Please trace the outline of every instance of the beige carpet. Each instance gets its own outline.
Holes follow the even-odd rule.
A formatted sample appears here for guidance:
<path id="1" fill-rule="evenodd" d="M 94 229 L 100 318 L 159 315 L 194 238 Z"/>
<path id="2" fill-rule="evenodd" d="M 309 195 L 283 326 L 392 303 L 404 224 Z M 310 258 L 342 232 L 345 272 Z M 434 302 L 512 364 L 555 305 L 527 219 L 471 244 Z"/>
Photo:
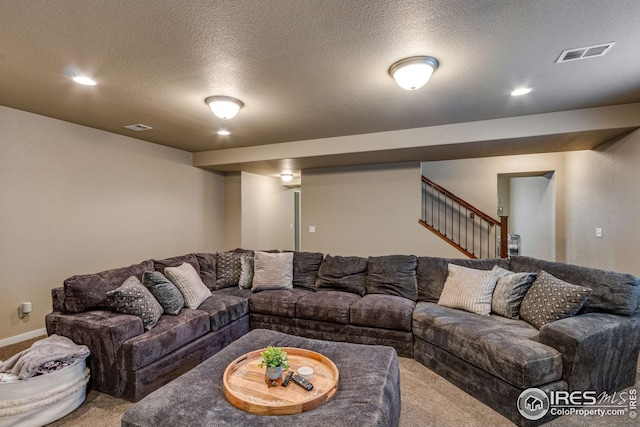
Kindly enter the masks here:
<path id="1" fill-rule="evenodd" d="M 400 358 L 401 388 L 402 404 L 400 426 L 405 427 L 432 426 L 446 427 L 475 426 L 514 426 L 510 421 L 412 359 Z M 97 427 L 120 426 L 121 415 L 134 404 L 105 394 L 90 390 L 84 404 L 67 416 L 49 425 L 59 427 Z M 582 427 L 586 426 L 605 427 L 639 427 L 640 423 L 637 419 L 632 421 L 628 416 L 582 417 L 573 415 L 558 418 L 545 425 L 551 427 Z M 12 354 L 7 347 L 0 349 L 0 361 Z M 23 346 L 17 345 L 10 350 L 21 350 Z M 637 380 L 635 388 L 640 391 L 640 386 Z M 515 404 L 515 402 L 505 402 L 505 404 Z M 637 378 L 640 379 L 640 366 Z"/>

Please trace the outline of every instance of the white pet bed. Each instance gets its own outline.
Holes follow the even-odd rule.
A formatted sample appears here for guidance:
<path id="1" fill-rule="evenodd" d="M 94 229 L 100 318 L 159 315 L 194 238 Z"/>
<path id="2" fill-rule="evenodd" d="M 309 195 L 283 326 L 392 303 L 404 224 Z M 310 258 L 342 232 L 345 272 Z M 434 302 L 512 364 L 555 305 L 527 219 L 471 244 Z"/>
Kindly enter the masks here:
<path id="1" fill-rule="evenodd" d="M 84 402 L 86 394 L 86 386 L 89 379 L 89 370 L 86 366 L 85 360 L 81 360 L 60 370 L 15 382 L 0 383 L 0 427 L 17 426 L 42 426 L 59 419 L 70 413 Z"/>

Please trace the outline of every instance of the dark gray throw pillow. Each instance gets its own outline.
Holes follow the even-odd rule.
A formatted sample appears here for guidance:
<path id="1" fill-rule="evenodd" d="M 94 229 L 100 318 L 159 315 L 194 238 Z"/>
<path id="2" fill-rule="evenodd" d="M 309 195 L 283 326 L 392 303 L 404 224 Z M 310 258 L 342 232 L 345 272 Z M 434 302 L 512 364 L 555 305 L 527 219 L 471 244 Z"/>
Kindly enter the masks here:
<path id="1" fill-rule="evenodd" d="M 491 305 L 491 312 L 511 319 L 519 319 L 519 312 L 522 301 L 531 286 L 537 277 L 537 273 L 516 273 L 497 266 L 491 270 L 498 274 L 498 281 L 493 293 Z"/>
<path id="2" fill-rule="evenodd" d="M 540 271 L 537 278 L 530 288 L 524 298 L 520 308 L 520 317 L 527 322 L 539 329 L 546 324 L 551 322 L 573 316 L 579 311 L 586 301 L 592 291 L 592 289 L 567 283 L 551 275 L 544 271 Z"/>
<path id="3" fill-rule="evenodd" d="M 241 266 L 241 254 L 230 252 L 221 252 L 223 253 L 218 253 L 216 261 L 216 284 L 215 289 L 220 289 L 230 287 L 238 287 L 242 269 Z"/>
<path id="4" fill-rule="evenodd" d="M 153 295 L 163 308 L 165 313 L 171 315 L 177 315 L 184 306 L 184 298 L 178 288 L 161 273 L 157 271 L 144 271 L 142 283 Z"/>
<path id="5" fill-rule="evenodd" d="M 417 257 L 412 255 L 388 255 L 390 256 L 369 257 L 366 278 L 366 294 L 382 294 L 399 296 L 413 300 L 417 300 L 417 286 L 416 273 Z"/>
<path id="6" fill-rule="evenodd" d="M 368 262 L 367 258 L 352 256 L 347 257 L 326 255 L 318 271 L 317 290 L 337 290 L 354 293 L 363 296 L 365 293 L 365 278 Z"/>
<path id="7" fill-rule="evenodd" d="M 316 282 L 318 275 L 318 271 L 324 257 L 324 253 L 300 252 L 294 252 L 293 265 L 293 286 L 312 290 L 316 290 Z"/>
<path id="8" fill-rule="evenodd" d="M 150 330 L 156 325 L 160 317 L 164 312 L 162 307 L 148 289 L 144 286 L 137 277 L 131 276 L 123 282 L 120 287 L 106 293 L 107 306 L 116 312 L 138 316 L 142 321 L 145 330 Z"/>

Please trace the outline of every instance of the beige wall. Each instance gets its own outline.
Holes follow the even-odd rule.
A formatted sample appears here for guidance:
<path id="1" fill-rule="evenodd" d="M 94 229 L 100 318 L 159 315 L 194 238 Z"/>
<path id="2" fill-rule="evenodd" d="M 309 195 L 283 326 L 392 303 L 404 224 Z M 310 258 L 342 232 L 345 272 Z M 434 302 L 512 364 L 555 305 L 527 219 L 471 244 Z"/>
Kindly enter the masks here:
<path id="1" fill-rule="evenodd" d="M 408 164 L 399 164 L 306 170 L 302 174 L 302 224 L 301 245 L 303 250 L 329 253 L 333 255 L 358 256 L 401 254 L 459 256 L 457 251 L 419 225 L 421 197 L 420 176 L 420 167 L 418 163 Z M 316 233 L 309 232 L 309 226 L 315 226 Z"/>
<path id="2" fill-rule="evenodd" d="M 638 217 L 640 213 L 640 129 L 616 142 L 605 144 L 592 151 L 566 153 L 567 207 L 567 261 L 574 263 L 611 270 L 631 273 L 640 276 L 640 267 L 638 251 L 640 239 L 640 221 Z M 595 227 L 602 228 L 604 237 L 598 239 L 595 235 Z"/>
<path id="3" fill-rule="evenodd" d="M 235 248 L 242 247 L 242 181 L 241 172 L 235 173 L 226 173 L 224 179 L 224 203 L 225 219 L 224 242 L 224 250 L 230 250 Z"/>
<path id="4" fill-rule="evenodd" d="M 75 274 L 89 273 L 132 264 L 146 259 L 172 256 L 197 251 L 214 251 L 222 249 L 224 229 L 224 179 L 222 175 L 194 168 L 190 153 L 153 144 L 0 106 L 0 262 L 2 273 L 0 307 L 0 340 L 23 335 L 44 327 L 44 315 L 51 311 L 50 288 L 61 286 L 64 279 Z M 33 312 L 27 319 L 19 319 L 17 308 L 19 304 L 26 301 L 33 302 Z"/>

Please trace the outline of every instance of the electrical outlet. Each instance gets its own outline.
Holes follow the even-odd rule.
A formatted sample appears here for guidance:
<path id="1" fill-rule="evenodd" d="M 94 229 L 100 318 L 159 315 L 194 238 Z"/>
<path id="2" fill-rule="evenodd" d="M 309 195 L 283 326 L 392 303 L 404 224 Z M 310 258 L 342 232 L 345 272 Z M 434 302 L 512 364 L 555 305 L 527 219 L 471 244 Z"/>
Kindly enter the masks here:
<path id="1" fill-rule="evenodd" d="M 596 228 L 595 230 L 596 236 L 597 238 L 601 238 L 603 237 L 603 233 L 602 228 Z"/>

